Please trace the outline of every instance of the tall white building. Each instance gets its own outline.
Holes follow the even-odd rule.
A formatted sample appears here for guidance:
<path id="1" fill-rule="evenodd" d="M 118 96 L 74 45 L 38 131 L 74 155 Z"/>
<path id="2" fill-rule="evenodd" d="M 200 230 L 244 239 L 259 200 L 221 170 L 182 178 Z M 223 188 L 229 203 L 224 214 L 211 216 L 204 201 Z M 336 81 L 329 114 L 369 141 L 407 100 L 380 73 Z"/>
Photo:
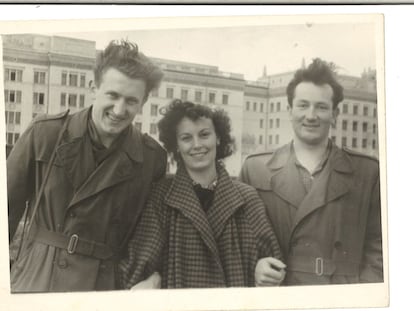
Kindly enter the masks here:
<path id="1" fill-rule="evenodd" d="M 292 133 L 287 106 L 286 86 L 293 77 L 294 71 L 269 75 L 264 71 L 263 76 L 254 82 L 245 80 L 243 74 L 222 72 L 215 66 L 155 58 L 151 59 L 164 70 L 165 77 L 159 89 L 151 93 L 148 100 L 134 120 L 134 125 L 158 140 L 157 123 L 161 117 L 162 108 L 176 98 L 223 109 L 229 114 L 232 124 L 232 131 L 236 144 L 236 153 L 226 160 L 226 167 L 232 176 L 238 176 L 243 160 L 248 154 L 273 150 L 292 139 Z M 93 80 L 93 69 L 97 52 L 94 41 L 52 36 L 26 34 L 24 35 L 3 35 L 4 87 L 7 144 L 9 150 L 33 118 L 40 113 L 56 113 L 69 109 L 73 112 L 91 105 L 91 95 L 89 91 L 89 82 Z M 332 129 L 331 136 L 337 145 L 351 148 L 369 155 L 378 156 L 376 93 L 375 72 L 368 68 L 360 77 L 340 76 L 340 81 L 345 89 L 345 100 L 339 105 L 341 112 L 336 127 Z M 170 171 L 174 171 L 174 163 L 170 162 Z"/>

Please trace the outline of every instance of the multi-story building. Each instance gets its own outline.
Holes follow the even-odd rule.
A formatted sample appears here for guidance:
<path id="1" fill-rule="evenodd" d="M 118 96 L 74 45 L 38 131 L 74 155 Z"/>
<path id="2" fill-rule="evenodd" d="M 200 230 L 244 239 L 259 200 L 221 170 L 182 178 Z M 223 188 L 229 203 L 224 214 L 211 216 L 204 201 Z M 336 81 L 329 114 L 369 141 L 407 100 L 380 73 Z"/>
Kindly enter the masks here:
<path id="1" fill-rule="evenodd" d="M 87 83 L 93 79 L 92 71 L 95 61 L 96 50 L 95 42 L 54 36 L 28 35 L 2 35 L 3 43 L 4 87 L 4 94 L 6 125 L 6 137 L 7 145 L 12 146 L 18 138 L 20 134 L 37 114 L 56 113 L 69 108 L 73 111 L 84 108 L 90 101 Z"/>
<path id="2" fill-rule="evenodd" d="M 226 160 L 226 166 L 232 176 L 237 176 L 243 160 L 248 154 L 273 150 L 292 139 L 292 132 L 289 118 L 286 87 L 295 72 L 290 72 L 268 75 L 264 69 L 262 77 L 253 82 L 245 80 L 243 74 L 222 72 L 215 66 L 154 58 L 151 59 L 163 69 L 165 74 L 164 79 L 159 89 L 152 92 L 148 100 L 134 120 L 134 126 L 158 139 L 157 123 L 161 117 L 162 108 L 174 98 L 178 98 L 226 110 L 232 120 L 232 131 L 236 144 L 236 152 Z M 4 86 L 7 146 L 12 146 L 33 118 L 40 113 L 56 113 L 69 109 L 74 112 L 92 104 L 88 85 L 93 79 L 93 68 L 96 56 L 95 42 L 91 41 L 62 37 L 27 34 L 27 35 L 3 35 Z M 373 156 L 378 156 L 376 93 L 375 71 L 367 70 L 360 77 L 340 76 L 340 81 L 345 89 L 345 99 L 340 105 L 341 112 L 336 125 L 331 132 L 332 139 L 340 146 L 345 146 Z M 174 170 L 174 162 L 170 160 L 170 171 Z"/>

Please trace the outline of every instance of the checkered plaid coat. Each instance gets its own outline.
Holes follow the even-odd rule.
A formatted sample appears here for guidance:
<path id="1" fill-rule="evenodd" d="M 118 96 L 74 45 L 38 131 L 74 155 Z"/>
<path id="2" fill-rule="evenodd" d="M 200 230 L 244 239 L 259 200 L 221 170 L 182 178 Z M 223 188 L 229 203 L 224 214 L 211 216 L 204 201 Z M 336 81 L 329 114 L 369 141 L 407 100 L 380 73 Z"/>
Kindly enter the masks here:
<path id="1" fill-rule="evenodd" d="M 218 182 L 215 190 L 213 204 L 207 212 L 203 211 L 192 185 L 192 181 L 183 167 L 179 168 L 174 178 L 166 179 L 156 185 L 134 235 L 129 244 L 127 258 L 119 264 L 120 277 L 125 288 L 130 288 L 156 271 L 161 272 L 162 288 L 238 287 L 255 286 L 254 274 L 256 264 L 259 258 L 272 256 L 280 259 L 281 255 L 277 241 L 266 217 L 264 205 L 254 189 L 237 181 L 232 181 L 224 168 L 218 163 Z"/>

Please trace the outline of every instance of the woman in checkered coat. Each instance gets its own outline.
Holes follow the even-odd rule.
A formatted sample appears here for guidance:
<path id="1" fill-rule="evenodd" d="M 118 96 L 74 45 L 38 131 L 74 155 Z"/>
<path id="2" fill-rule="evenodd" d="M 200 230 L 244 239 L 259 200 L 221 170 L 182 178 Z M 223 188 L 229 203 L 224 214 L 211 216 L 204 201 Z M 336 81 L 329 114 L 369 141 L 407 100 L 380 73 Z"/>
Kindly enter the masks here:
<path id="1" fill-rule="evenodd" d="M 135 288 L 156 287 L 159 281 L 157 271 L 161 274 L 161 288 L 237 287 L 264 285 L 279 285 L 283 279 L 285 266 L 280 260 L 281 255 L 278 243 L 266 217 L 264 205 L 253 188 L 247 185 L 231 179 L 220 160 L 232 154 L 234 144 L 230 134 L 230 120 L 223 110 L 213 111 L 205 106 L 175 100 L 167 108 L 162 119 L 158 124 L 160 138 L 168 152 L 172 153 L 178 164 L 177 172 L 174 177 L 165 179 L 156 184 L 136 231 L 129 244 L 127 257 L 119 266 L 121 284 L 126 288 L 130 288 L 139 283 Z"/>

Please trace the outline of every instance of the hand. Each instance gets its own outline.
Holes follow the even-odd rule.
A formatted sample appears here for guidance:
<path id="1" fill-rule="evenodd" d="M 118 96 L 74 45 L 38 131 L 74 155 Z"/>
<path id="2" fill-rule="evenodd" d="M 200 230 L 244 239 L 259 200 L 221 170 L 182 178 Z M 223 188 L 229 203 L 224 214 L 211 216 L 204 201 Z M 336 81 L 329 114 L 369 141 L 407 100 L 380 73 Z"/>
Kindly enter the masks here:
<path id="1" fill-rule="evenodd" d="M 255 278 L 256 286 L 279 286 L 283 280 L 285 276 L 286 272 L 285 270 L 286 266 L 284 263 L 277 259 L 272 257 L 267 257 L 259 260 L 256 265 L 255 272 Z"/>
<path id="2" fill-rule="evenodd" d="M 161 277 L 159 273 L 157 272 L 155 272 L 145 280 L 140 282 L 131 288 L 131 290 L 150 289 L 157 289 L 161 288 Z"/>

